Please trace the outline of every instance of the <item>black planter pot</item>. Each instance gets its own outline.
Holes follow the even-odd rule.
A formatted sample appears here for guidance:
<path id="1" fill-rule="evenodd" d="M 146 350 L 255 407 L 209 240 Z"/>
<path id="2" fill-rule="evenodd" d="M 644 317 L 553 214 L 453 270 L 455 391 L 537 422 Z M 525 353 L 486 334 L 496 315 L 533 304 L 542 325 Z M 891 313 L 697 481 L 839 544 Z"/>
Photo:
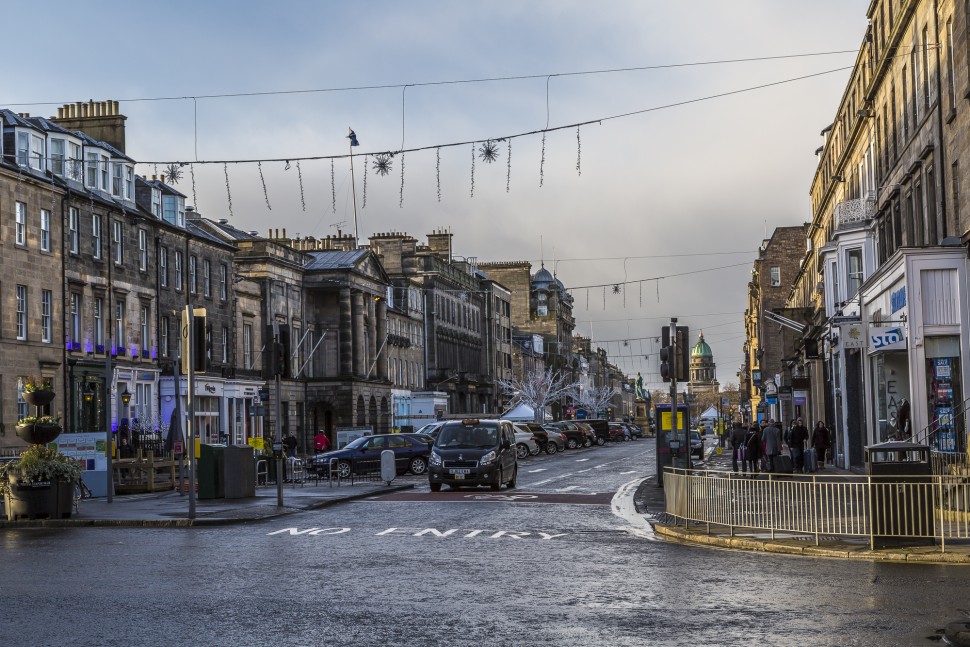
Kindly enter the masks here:
<path id="1" fill-rule="evenodd" d="M 38 423 L 23 425 L 16 425 L 16 435 L 26 442 L 32 444 L 45 444 L 49 443 L 59 436 L 62 431 L 62 427 L 56 424 Z"/>
<path id="2" fill-rule="evenodd" d="M 52 390 L 37 390 L 39 391 L 23 392 L 23 399 L 29 404 L 33 406 L 44 406 L 51 403 L 55 397 L 55 392 Z"/>
<path id="3" fill-rule="evenodd" d="M 56 480 L 52 482 L 21 484 L 18 477 L 13 474 L 8 475 L 10 487 L 10 492 L 5 495 L 5 509 L 8 520 L 31 519 L 40 519 L 45 518 L 52 519 L 69 518 L 72 512 L 73 500 L 73 484 L 69 481 Z"/>

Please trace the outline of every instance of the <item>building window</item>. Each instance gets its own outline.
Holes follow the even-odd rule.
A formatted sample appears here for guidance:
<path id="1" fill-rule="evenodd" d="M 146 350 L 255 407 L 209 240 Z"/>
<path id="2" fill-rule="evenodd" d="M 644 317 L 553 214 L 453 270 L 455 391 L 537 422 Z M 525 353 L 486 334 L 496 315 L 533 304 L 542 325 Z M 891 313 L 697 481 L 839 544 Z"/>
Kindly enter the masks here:
<path id="1" fill-rule="evenodd" d="M 50 343 L 52 338 L 52 291 L 48 290 L 42 290 L 41 307 L 41 341 L 45 343 Z"/>
<path id="2" fill-rule="evenodd" d="M 160 320 L 160 351 L 162 357 L 168 357 L 169 353 L 169 321 L 168 317 L 162 317 Z"/>
<path id="3" fill-rule="evenodd" d="M 40 215 L 41 215 L 40 242 L 41 250 L 47 252 L 51 251 L 50 211 L 42 208 Z"/>
<path id="4" fill-rule="evenodd" d="M 70 252 L 76 255 L 79 251 L 79 210 L 72 206 L 69 210 L 69 228 Z"/>
<path id="5" fill-rule="evenodd" d="M 15 227 L 15 245 L 26 246 L 26 207 L 25 203 L 17 201 L 16 204 Z"/>
<path id="6" fill-rule="evenodd" d="M 956 98 L 955 75 L 953 44 L 953 23 L 951 18 L 946 25 L 946 31 L 945 56 L 947 63 L 946 79 L 948 91 L 949 107 L 951 112 L 956 111 Z"/>
<path id="7" fill-rule="evenodd" d="M 206 298 L 211 297 L 211 262 L 207 259 L 203 259 L 203 293 Z"/>
<path id="8" fill-rule="evenodd" d="M 105 339 L 104 336 L 103 309 L 103 299 L 97 296 L 94 300 L 93 317 L 94 325 L 95 345 L 103 348 Z"/>
<path id="9" fill-rule="evenodd" d="M 92 235 L 93 255 L 95 259 L 102 259 L 103 257 L 102 219 L 100 215 L 92 214 Z"/>
<path id="10" fill-rule="evenodd" d="M 245 369 L 252 369 L 253 353 L 253 339 L 252 337 L 253 325 L 246 323 L 243 328 L 243 364 Z"/>
<path id="11" fill-rule="evenodd" d="M 113 231 L 112 236 L 114 252 L 114 263 L 118 265 L 123 264 L 123 226 L 122 221 L 114 220 L 112 222 L 112 227 Z"/>
<path id="12" fill-rule="evenodd" d="M 162 197 L 162 203 L 161 207 L 164 220 L 179 227 L 185 227 L 185 213 L 184 198 L 174 195 L 166 195 Z"/>
<path id="13" fill-rule="evenodd" d="M 115 338 L 116 346 L 122 348 L 126 347 L 125 323 L 125 302 L 119 299 L 116 304 L 115 323 Z"/>
<path id="14" fill-rule="evenodd" d="M 76 293 L 71 293 L 71 337 L 70 341 L 74 344 L 79 343 L 80 339 L 81 324 L 80 320 L 81 310 L 81 296 Z"/>
<path id="15" fill-rule="evenodd" d="M 846 293 L 848 300 L 857 295 L 864 279 L 862 256 L 862 250 L 858 248 L 851 249 L 846 252 L 846 284 L 847 288 Z"/>
<path id="16" fill-rule="evenodd" d="M 175 284 L 174 286 L 176 290 L 181 291 L 183 286 L 182 256 L 182 252 L 176 250 L 175 255 Z"/>
<path id="17" fill-rule="evenodd" d="M 59 176 L 64 176 L 65 148 L 65 139 L 52 139 L 50 145 L 51 169 L 53 173 Z"/>
<path id="18" fill-rule="evenodd" d="M 132 166 L 124 166 L 124 199 L 130 201 L 134 201 L 134 174 Z"/>
<path id="19" fill-rule="evenodd" d="M 99 166 L 101 178 L 101 191 L 108 192 L 110 187 L 109 178 L 109 167 L 110 161 L 109 156 L 101 155 Z"/>
<path id="20" fill-rule="evenodd" d="M 94 189 L 98 189 L 98 154 L 89 152 L 85 156 L 86 161 L 85 170 L 85 183 L 87 187 Z"/>
<path id="21" fill-rule="evenodd" d="M 781 280 L 780 267 L 770 267 L 770 287 L 781 287 Z"/>
<path id="22" fill-rule="evenodd" d="M 29 162 L 30 140 L 30 133 L 25 131 L 17 131 L 17 141 L 16 150 L 17 164 L 21 166 L 28 166 Z"/>
<path id="23" fill-rule="evenodd" d="M 228 270 L 226 264 L 220 264 L 220 299 L 224 301 L 227 299 L 227 278 Z"/>
<path id="24" fill-rule="evenodd" d="M 27 290 L 26 286 L 18 285 L 16 288 L 16 338 L 19 340 L 27 340 Z"/>
<path id="25" fill-rule="evenodd" d="M 192 294 L 196 294 L 197 290 L 197 260 L 195 256 L 189 256 L 189 265 L 188 270 L 189 292 Z"/>
<path id="26" fill-rule="evenodd" d="M 69 166 L 67 170 L 69 178 L 79 182 L 82 180 L 83 168 L 81 147 L 78 143 L 69 142 L 70 158 Z"/>
<path id="27" fill-rule="evenodd" d="M 168 249 L 165 247 L 161 247 L 159 251 L 159 274 L 161 287 L 168 287 Z"/>
<path id="28" fill-rule="evenodd" d="M 150 349 L 150 308 L 147 306 L 141 306 L 141 337 L 142 351 Z"/>
<path id="29" fill-rule="evenodd" d="M 158 217 L 162 217 L 162 209 L 161 204 L 162 198 L 160 190 L 156 188 L 152 188 L 151 193 L 151 211 L 154 216 Z"/>
<path id="30" fill-rule="evenodd" d="M 30 167 L 42 171 L 46 169 L 46 164 L 45 139 L 40 136 L 31 134 L 31 154 Z"/>
<path id="31" fill-rule="evenodd" d="M 139 256 L 139 269 L 142 271 L 146 271 L 148 267 L 148 254 L 147 235 L 147 231 L 143 229 L 139 229 L 138 234 Z"/>
<path id="32" fill-rule="evenodd" d="M 229 332 L 227 327 L 222 327 L 222 361 L 225 365 L 229 360 Z"/>
<path id="33" fill-rule="evenodd" d="M 17 392 L 17 412 L 18 420 L 25 418 L 30 415 L 28 403 L 23 399 L 23 394 L 21 390 L 18 385 Z"/>
<path id="34" fill-rule="evenodd" d="M 124 166 L 120 163 L 116 162 L 112 164 L 112 195 L 118 197 L 122 197 L 124 192 Z"/>

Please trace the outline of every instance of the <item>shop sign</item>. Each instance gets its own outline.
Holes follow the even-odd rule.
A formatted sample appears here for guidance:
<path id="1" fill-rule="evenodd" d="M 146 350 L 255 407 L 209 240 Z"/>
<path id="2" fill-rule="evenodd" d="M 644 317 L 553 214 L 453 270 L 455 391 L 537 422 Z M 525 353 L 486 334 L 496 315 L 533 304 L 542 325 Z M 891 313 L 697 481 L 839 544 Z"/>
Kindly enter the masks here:
<path id="1" fill-rule="evenodd" d="M 804 390 L 795 390 L 793 393 L 793 404 L 796 406 L 807 406 L 807 400 L 808 392 Z"/>
<path id="2" fill-rule="evenodd" d="M 778 391 L 776 384 L 773 380 L 770 379 L 765 382 L 764 388 L 765 390 L 765 395 L 768 397 L 773 397 L 777 395 Z"/>
<path id="3" fill-rule="evenodd" d="M 753 369 L 751 373 L 752 378 L 752 382 L 755 387 L 759 387 L 762 385 L 761 370 L 759 369 Z"/>
<path id="4" fill-rule="evenodd" d="M 788 401 L 792 400 L 793 394 L 793 390 L 791 386 L 787 385 L 784 385 L 778 388 L 778 395 L 780 399 L 784 401 Z"/>
<path id="5" fill-rule="evenodd" d="M 890 293 L 890 299 L 891 313 L 895 313 L 907 305 L 906 291 L 906 286 L 904 285 L 897 290 Z"/>
<path id="6" fill-rule="evenodd" d="M 905 329 L 899 326 L 894 327 L 874 327 L 870 329 L 869 340 L 869 352 L 896 350 L 903 350 L 907 348 Z"/>
<path id="7" fill-rule="evenodd" d="M 860 349 L 866 347 L 866 337 L 863 323 L 854 323 L 852 324 L 844 324 L 840 326 L 840 343 L 843 348 L 848 349 Z"/>

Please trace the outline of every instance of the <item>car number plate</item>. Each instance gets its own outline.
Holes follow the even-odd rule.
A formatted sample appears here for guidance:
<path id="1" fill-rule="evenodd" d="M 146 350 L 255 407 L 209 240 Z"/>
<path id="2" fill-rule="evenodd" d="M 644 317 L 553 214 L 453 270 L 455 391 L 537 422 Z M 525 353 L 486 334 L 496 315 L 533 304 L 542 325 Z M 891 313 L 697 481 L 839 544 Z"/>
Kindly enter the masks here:
<path id="1" fill-rule="evenodd" d="M 460 469 L 449 469 L 449 473 L 457 477 L 462 477 L 462 476 L 470 473 L 470 469 L 466 468 L 462 468 Z"/>

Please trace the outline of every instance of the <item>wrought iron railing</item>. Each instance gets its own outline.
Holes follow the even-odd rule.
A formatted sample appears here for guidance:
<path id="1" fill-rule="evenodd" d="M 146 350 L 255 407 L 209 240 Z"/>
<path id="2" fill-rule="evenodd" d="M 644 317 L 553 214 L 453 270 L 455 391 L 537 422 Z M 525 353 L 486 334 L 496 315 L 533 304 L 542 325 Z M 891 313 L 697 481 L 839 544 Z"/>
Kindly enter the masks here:
<path id="1" fill-rule="evenodd" d="M 875 200 L 866 198 L 859 198 L 861 199 L 847 200 L 837 203 L 835 212 L 836 228 L 842 228 L 864 223 L 873 218 L 876 204 Z"/>

